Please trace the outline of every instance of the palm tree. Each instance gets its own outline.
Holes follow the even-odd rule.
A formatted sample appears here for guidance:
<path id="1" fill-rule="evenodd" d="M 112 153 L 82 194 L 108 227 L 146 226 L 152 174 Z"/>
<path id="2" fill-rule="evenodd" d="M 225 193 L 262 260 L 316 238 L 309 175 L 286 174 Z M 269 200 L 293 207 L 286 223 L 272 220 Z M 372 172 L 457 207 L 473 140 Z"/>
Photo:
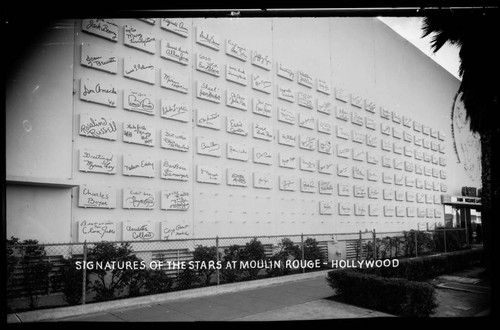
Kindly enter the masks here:
<path id="1" fill-rule="evenodd" d="M 499 178 L 499 172 L 500 166 L 497 155 L 500 150 L 500 125 L 496 120 L 495 114 L 499 111 L 499 104 L 500 54 L 498 50 L 498 31 L 500 31 L 498 8 L 490 10 L 472 10 L 457 12 L 452 10 L 428 14 L 423 20 L 422 28 L 424 37 L 433 34 L 431 44 L 434 54 L 447 42 L 459 47 L 459 55 L 460 61 L 459 74 L 462 79 L 458 93 L 462 93 L 462 99 L 470 124 L 471 130 L 480 134 L 481 139 L 482 185 L 482 207 L 481 212 L 484 241 L 484 256 L 488 273 L 492 272 L 492 238 L 495 233 L 494 226 L 500 213 L 499 194 L 500 185 Z"/>

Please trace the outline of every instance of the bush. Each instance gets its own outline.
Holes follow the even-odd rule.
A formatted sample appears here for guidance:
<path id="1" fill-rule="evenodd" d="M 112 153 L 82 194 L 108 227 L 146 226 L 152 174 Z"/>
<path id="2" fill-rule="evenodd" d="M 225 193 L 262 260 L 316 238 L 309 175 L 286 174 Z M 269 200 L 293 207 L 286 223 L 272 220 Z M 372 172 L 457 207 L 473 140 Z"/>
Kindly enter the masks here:
<path id="1" fill-rule="evenodd" d="M 215 246 L 211 247 L 201 246 L 203 245 L 198 245 L 195 249 L 193 255 L 193 261 L 199 261 L 207 266 L 211 262 L 216 263 L 217 259 L 217 250 Z M 209 285 L 213 274 L 215 271 L 215 267 L 198 267 L 198 273 L 201 278 L 201 282 L 205 285 Z"/>
<path id="2" fill-rule="evenodd" d="M 271 277 L 278 276 L 287 275 L 294 272 L 294 270 L 284 267 L 286 260 L 290 260 L 301 259 L 301 250 L 299 246 L 295 244 L 288 238 L 284 238 L 278 245 L 279 250 L 269 259 L 272 261 L 280 261 L 281 267 L 279 268 L 271 268 L 267 270 L 267 275 Z"/>
<path id="3" fill-rule="evenodd" d="M 426 232 L 422 231 L 411 230 L 409 231 L 403 231 L 405 243 L 405 255 L 411 255 L 415 256 L 416 252 L 421 253 L 429 252 L 430 251 L 434 251 L 436 247 L 435 245 L 435 241 L 431 233 Z M 415 251 L 415 235 L 417 239 L 417 251 Z"/>
<path id="4" fill-rule="evenodd" d="M 446 252 L 450 252 L 457 251 L 464 249 L 466 245 L 465 242 L 466 242 L 465 237 L 465 232 L 460 230 L 447 230 L 444 227 L 436 228 L 434 236 L 434 240 L 437 251 L 444 252 L 445 250 L 444 241 L 445 243 L 445 234 L 446 236 Z"/>
<path id="5" fill-rule="evenodd" d="M 232 245 L 224 250 L 224 255 L 222 259 L 224 265 L 230 264 L 233 265 L 233 262 L 236 261 L 235 267 L 229 268 L 225 266 L 221 269 L 221 275 L 223 282 L 230 283 L 236 282 L 236 281 L 240 280 L 243 276 L 242 270 L 240 269 L 239 264 L 240 256 L 242 248 L 237 245 Z"/>
<path id="6" fill-rule="evenodd" d="M 313 238 L 307 238 L 304 242 L 304 259 L 307 260 L 319 260 L 323 261 L 317 240 Z"/>
<path id="7" fill-rule="evenodd" d="M 184 290 L 184 289 L 188 289 L 200 283 L 201 280 L 194 270 L 189 267 L 184 268 L 177 278 L 177 289 Z"/>
<path id="8" fill-rule="evenodd" d="M 129 296 L 133 297 L 135 296 L 156 294 L 163 293 L 170 291 L 172 287 L 173 281 L 164 271 L 160 270 L 146 269 L 141 269 L 138 273 L 133 279 L 130 284 L 129 289 Z"/>
<path id="9" fill-rule="evenodd" d="M 18 255 L 16 255 L 16 248 L 15 248 L 19 243 L 19 239 L 15 237 L 11 236 L 11 238 L 6 240 L 6 250 L 7 272 L 7 286 L 8 288 L 10 284 L 16 267 L 20 261 L 20 259 Z"/>
<path id="10" fill-rule="evenodd" d="M 441 255 L 436 255 L 400 260 L 399 266 L 394 268 L 392 267 L 370 268 L 359 269 L 360 272 L 377 275 L 389 278 L 403 278 L 409 280 L 416 281 L 428 279 L 443 274 L 448 273 L 481 263 L 482 257 L 482 250 L 465 250 Z"/>
<path id="11" fill-rule="evenodd" d="M 64 259 L 59 273 L 56 277 L 55 282 L 58 288 L 62 288 L 62 291 L 64 295 L 64 299 L 67 303 L 71 305 L 75 305 L 81 303 L 82 296 L 82 292 L 83 270 L 77 270 L 75 266 L 75 262 L 79 260 L 72 258 L 68 259 Z M 88 287 L 88 281 L 89 283 L 88 276 L 86 278 L 86 287 Z"/>
<path id="12" fill-rule="evenodd" d="M 261 260 L 265 261 L 266 257 L 264 247 L 260 241 L 255 238 L 248 243 L 246 243 L 245 247 L 240 251 L 239 256 L 240 261 L 247 261 L 249 262 L 254 260 L 256 261 Z M 262 269 L 255 267 L 257 268 L 249 268 L 244 270 L 244 278 L 249 279 L 255 279 L 260 271 Z"/>
<path id="13" fill-rule="evenodd" d="M 39 295 L 44 295 L 49 293 L 51 281 L 49 276 L 52 266 L 50 262 L 45 260 L 46 254 L 44 246 L 39 245 L 37 240 L 29 240 L 31 239 L 22 241 L 21 245 L 25 245 L 18 252 L 20 253 L 19 260 L 23 270 L 23 274 L 22 285 L 25 290 L 29 300 L 31 309 L 37 308 L 38 304 Z"/>
<path id="14" fill-rule="evenodd" d="M 374 275 L 361 273 L 349 270 L 335 270 L 328 273 L 327 282 L 341 298 L 346 302 L 363 307 L 377 310 L 396 315 L 411 317 L 428 317 L 435 312 L 437 306 L 436 301 L 434 287 L 429 284 L 398 279 L 382 278 Z"/>
<path id="15" fill-rule="evenodd" d="M 91 287 L 96 293 L 96 301 L 103 301 L 115 299 L 124 291 L 139 273 L 139 269 L 136 267 L 129 268 L 119 266 L 128 263 L 139 263 L 141 260 L 134 255 L 129 243 L 123 243 L 119 244 L 111 242 L 100 242 L 88 250 L 88 262 L 95 264 L 102 263 L 103 267 L 108 263 L 110 264 L 117 263 L 112 269 L 100 268 L 95 268 L 89 271 L 89 276 L 92 274 L 98 277 L 91 283 Z"/>

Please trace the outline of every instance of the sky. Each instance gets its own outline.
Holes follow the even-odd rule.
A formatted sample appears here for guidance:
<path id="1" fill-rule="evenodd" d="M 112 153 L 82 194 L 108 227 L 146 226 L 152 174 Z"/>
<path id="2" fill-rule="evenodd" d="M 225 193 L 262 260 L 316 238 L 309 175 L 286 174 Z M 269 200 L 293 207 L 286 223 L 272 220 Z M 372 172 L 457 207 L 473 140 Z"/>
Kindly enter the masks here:
<path id="1" fill-rule="evenodd" d="M 421 38 L 422 34 L 421 25 L 421 17 L 379 17 L 379 19 L 418 48 L 425 54 L 448 71 L 458 79 L 460 79 L 458 72 L 459 68 L 459 54 L 458 56 L 459 49 L 455 46 L 445 44 L 438 52 L 434 54 L 431 49 L 431 42 L 432 36 L 428 36 L 425 38 Z"/>

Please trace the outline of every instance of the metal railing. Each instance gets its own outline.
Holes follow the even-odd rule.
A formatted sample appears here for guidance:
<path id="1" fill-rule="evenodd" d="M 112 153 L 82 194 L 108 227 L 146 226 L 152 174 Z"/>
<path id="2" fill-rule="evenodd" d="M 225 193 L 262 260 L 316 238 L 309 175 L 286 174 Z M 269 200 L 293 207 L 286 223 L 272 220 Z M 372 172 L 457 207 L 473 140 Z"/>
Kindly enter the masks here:
<path id="1" fill-rule="evenodd" d="M 448 252 L 466 248 L 469 244 L 465 229 L 436 229 L 392 232 L 379 232 L 368 230 L 350 233 L 307 234 L 293 235 L 200 238 L 178 240 L 103 242 L 48 244 L 23 244 L 23 242 L 7 241 L 7 305 L 10 312 L 72 305 L 187 289 L 192 288 L 292 274 L 331 268 L 331 260 L 354 259 L 359 260 L 416 257 L 428 254 Z"/>

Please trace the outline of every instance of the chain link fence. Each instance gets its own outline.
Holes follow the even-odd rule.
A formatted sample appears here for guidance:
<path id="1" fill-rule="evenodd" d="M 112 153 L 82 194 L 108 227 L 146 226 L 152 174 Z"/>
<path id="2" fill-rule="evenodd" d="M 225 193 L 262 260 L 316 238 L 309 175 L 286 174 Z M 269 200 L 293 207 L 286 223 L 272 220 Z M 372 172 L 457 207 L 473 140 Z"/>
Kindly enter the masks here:
<path id="1" fill-rule="evenodd" d="M 51 244 L 40 244 L 33 240 L 20 242 L 16 239 L 7 240 L 7 306 L 9 312 L 14 312 L 81 304 L 209 286 L 327 269 L 332 267 L 332 260 L 346 260 L 387 259 L 420 256 L 454 251 L 470 247 L 464 229 L 435 229 L 435 230 L 392 232 L 360 231 L 356 233 L 309 234 L 274 236 L 223 237 L 176 240 Z"/>

